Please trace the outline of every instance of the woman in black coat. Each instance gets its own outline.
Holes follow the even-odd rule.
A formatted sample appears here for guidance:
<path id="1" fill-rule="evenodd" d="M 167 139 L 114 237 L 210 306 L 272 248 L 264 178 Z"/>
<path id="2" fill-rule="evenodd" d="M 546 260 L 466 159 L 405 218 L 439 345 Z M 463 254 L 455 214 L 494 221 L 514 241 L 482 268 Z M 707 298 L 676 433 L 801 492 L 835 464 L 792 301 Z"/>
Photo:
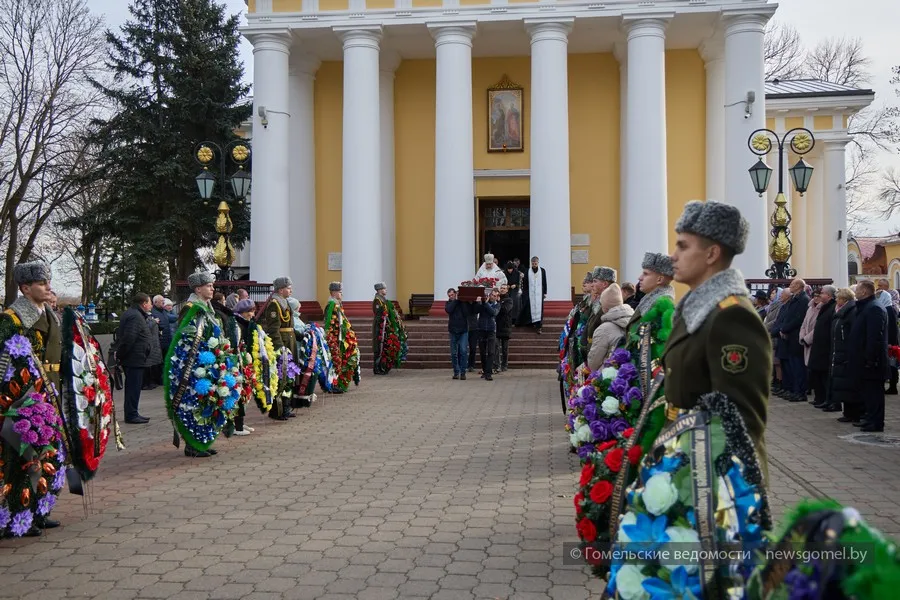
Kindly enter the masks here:
<path id="1" fill-rule="evenodd" d="M 809 373 L 809 380 L 815 394 L 815 401 L 814 406 L 829 412 L 835 412 L 840 409 L 831 408 L 828 396 L 828 378 L 831 365 L 832 353 L 832 329 L 835 312 L 835 299 L 836 291 L 833 286 L 824 286 L 819 293 L 820 308 L 814 324 L 812 342 L 809 349 L 809 356 L 807 364 Z"/>
<path id="2" fill-rule="evenodd" d="M 843 416 L 837 420 L 841 422 L 852 422 L 858 420 L 862 413 L 862 405 L 856 394 L 855 381 L 850 364 L 851 350 L 849 344 L 849 337 L 856 315 L 856 303 L 852 294 L 849 290 L 843 289 L 837 292 L 836 306 L 832 323 L 831 357 L 829 382 L 828 405 L 829 410 L 840 410 L 843 404 Z"/>
<path id="3" fill-rule="evenodd" d="M 885 309 L 887 316 L 887 337 L 889 346 L 896 346 L 900 345 L 900 328 L 898 328 L 898 314 L 887 291 L 881 291 L 878 295 L 877 299 L 880 305 Z M 889 388 L 885 393 L 893 395 L 898 394 L 897 384 L 898 382 L 898 368 L 895 366 L 890 366 L 890 373 Z"/>

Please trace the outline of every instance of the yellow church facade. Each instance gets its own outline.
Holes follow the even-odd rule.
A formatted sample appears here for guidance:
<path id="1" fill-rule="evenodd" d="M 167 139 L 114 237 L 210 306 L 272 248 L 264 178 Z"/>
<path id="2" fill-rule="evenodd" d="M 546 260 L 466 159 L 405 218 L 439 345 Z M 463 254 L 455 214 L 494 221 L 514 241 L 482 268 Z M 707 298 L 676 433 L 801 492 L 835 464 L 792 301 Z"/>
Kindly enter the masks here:
<path id="1" fill-rule="evenodd" d="M 686 201 L 709 198 L 735 203 L 751 222 L 751 240 L 738 265 L 748 277 L 762 277 L 767 264 L 769 203 L 754 192 L 747 171 L 756 159 L 746 147 L 750 132 L 775 123 L 777 115 L 766 116 L 766 85 L 763 79 L 763 31 L 776 6 L 764 1 L 715 0 L 484 2 L 468 0 L 249 0 L 245 35 L 254 46 L 253 213 L 249 249 L 241 254 L 252 280 L 264 282 L 289 274 L 298 299 L 325 301 L 330 280 L 343 281 L 345 303 L 362 307 L 372 298 L 374 282 L 385 281 L 392 296 L 403 302 L 413 294 L 432 293 L 441 301 L 447 289 L 473 276 L 485 251 L 501 259 L 539 257 L 548 274 L 548 312 L 568 311 L 572 289 L 595 264 L 618 268 L 620 280 L 636 281 L 644 251 L 670 252 L 674 245 L 674 225 Z M 837 215 L 843 195 L 827 198 Z M 841 111 L 828 125 L 844 123 Z"/>

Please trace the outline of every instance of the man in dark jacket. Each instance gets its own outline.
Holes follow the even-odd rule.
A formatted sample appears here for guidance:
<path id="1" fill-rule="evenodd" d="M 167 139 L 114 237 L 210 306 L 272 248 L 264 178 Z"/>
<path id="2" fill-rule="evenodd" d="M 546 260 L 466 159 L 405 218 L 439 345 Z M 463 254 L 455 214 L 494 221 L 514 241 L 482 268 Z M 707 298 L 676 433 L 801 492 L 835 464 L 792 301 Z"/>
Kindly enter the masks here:
<path id="1" fill-rule="evenodd" d="M 516 267 L 514 261 L 507 261 L 505 267 L 508 289 L 508 293 L 513 302 L 513 310 L 512 314 L 514 323 L 518 319 L 521 308 L 521 298 L 520 294 L 522 273 Z"/>
<path id="2" fill-rule="evenodd" d="M 476 302 L 478 317 L 478 336 L 482 370 L 482 378 L 492 382 L 493 361 L 496 327 L 496 318 L 499 312 L 499 294 L 498 290 L 492 290 L 487 302 L 483 302 L 480 296 Z"/>
<path id="3" fill-rule="evenodd" d="M 172 316 L 171 312 L 166 309 L 166 300 L 162 295 L 158 295 L 153 298 L 153 307 L 151 311 L 151 316 L 156 319 L 159 325 L 160 335 L 160 344 L 162 356 L 165 356 L 171 344 L 173 331 L 171 326 Z"/>
<path id="4" fill-rule="evenodd" d="M 500 307 L 496 321 L 496 333 L 497 343 L 495 344 L 494 361 L 494 372 L 500 371 L 504 372 L 508 370 L 508 356 L 509 344 L 515 311 L 514 306 L 514 301 L 510 294 L 509 286 L 505 285 L 501 285 L 499 299 Z"/>
<path id="5" fill-rule="evenodd" d="M 840 410 L 831 408 L 828 396 L 828 380 L 832 354 L 832 328 L 836 304 L 836 287 L 826 284 L 819 292 L 818 297 L 820 307 L 813 330 L 813 340 L 810 348 L 809 357 L 807 365 L 809 373 L 810 383 L 814 393 L 815 402 L 813 406 L 829 412 Z"/>
<path id="6" fill-rule="evenodd" d="M 123 315 L 116 335 L 116 355 L 119 362 L 125 369 L 124 404 L 125 422 L 131 424 L 144 424 L 149 422 L 149 418 L 144 417 L 139 414 L 138 408 L 145 366 L 151 351 L 151 332 L 147 321 L 152 305 L 148 294 L 139 293 L 134 296 L 132 306 Z"/>
<path id="7" fill-rule="evenodd" d="M 875 287 L 871 281 L 865 280 L 858 283 L 856 292 L 857 298 L 857 309 L 856 319 L 850 332 L 851 371 L 857 378 L 859 393 L 865 403 L 865 414 L 859 424 L 863 432 L 882 432 L 884 425 L 884 407 L 885 401 L 884 382 L 889 375 L 887 348 L 887 319 L 885 311 L 875 300 Z"/>
<path id="8" fill-rule="evenodd" d="M 468 349 L 467 372 L 475 372 L 476 355 L 479 340 L 478 327 L 478 308 L 469 302 L 469 309 L 466 315 L 468 328 Z"/>
<path id="9" fill-rule="evenodd" d="M 806 401 L 807 381 L 803 349 L 800 343 L 799 332 L 806 314 L 810 299 L 805 290 L 805 282 L 799 278 L 793 280 L 789 288 L 791 299 L 782 309 L 779 315 L 774 332 L 781 340 L 778 357 L 781 361 L 783 373 L 784 391 L 782 397 L 792 402 Z"/>
<path id="10" fill-rule="evenodd" d="M 453 379 L 465 380 L 468 366 L 469 344 L 469 327 L 468 318 L 471 311 L 469 304 L 459 300 L 455 289 L 451 288 L 447 290 L 448 299 L 445 305 L 445 312 L 449 315 L 448 326 L 450 341 L 451 362 L 454 370 Z"/>
<path id="11" fill-rule="evenodd" d="M 836 305 L 832 328 L 832 349 L 831 366 L 829 376 L 829 388 L 828 399 L 830 403 L 830 408 L 843 409 L 843 415 L 836 420 L 844 423 L 860 421 L 862 414 L 861 399 L 857 396 L 856 379 L 853 373 L 851 363 L 850 333 L 856 316 L 856 303 L 852 292 L 848 289 L 841 289 L 836 296 Z"/>

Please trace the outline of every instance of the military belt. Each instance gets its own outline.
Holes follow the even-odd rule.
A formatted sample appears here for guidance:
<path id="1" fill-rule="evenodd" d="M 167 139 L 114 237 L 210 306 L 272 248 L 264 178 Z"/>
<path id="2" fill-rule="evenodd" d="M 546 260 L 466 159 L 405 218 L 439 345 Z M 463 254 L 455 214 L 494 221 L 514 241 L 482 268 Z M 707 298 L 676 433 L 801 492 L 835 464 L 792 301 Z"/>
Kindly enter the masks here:
<path id="1" fill-rule="evenodd" d="M 279 332 L 292 332 L 295 330 L 292 328 L 281 328 L 280 327 Z"/>
<path id="2" fill-rule="evenodd" d="M 43 366 L 46 371 L 53 372 L 59 372 L 60 370 L 60 363 L 55 363 L 45 362 L 44 361 Z"/>

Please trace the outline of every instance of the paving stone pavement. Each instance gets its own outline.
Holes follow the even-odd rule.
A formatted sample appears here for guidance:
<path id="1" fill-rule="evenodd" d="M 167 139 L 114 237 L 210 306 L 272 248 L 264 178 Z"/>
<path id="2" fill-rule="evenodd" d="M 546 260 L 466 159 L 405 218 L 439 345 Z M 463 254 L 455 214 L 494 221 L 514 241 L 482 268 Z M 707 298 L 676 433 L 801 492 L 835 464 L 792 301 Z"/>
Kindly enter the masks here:
<path id="1" fill-rule="evenodd" d="M 600 585 L 583 567 L 563 565 L 563 543 L 576 541 L 572 504 L 578 459 L 568 453 L 553 371 L 511 371 L 488 383 L 475 378 L 462 383 L 439 371 L 396 371 L 387 377 L 368 377 L 347 395 L 324 397 L 289 422 L 275 422 L 251 410 L 247 422 L 257 430 L 251 435 L 216 442 L 217 457 L 192 460 L 173 447 L 159 389 L 144 393 L 140 411 L 153 419 L 147 426 L 123 425 L 128 450 L 109 451 L 94 482 L 89 515 L 80 498 L 64 493 L 54 514 L 64 525 L 38 538 L 0 541 L 1 598 L 52 598 L 307 599 L 581 599 L 599 597 Z M 900 534 L 900 449 L 850 444 L 837 436 L 856 431 L 809 406 L 772 399 L 768 434 L 772 502 L 777 515 L 800 497 L 827 494 L 854 505 L 887 533 Z M 898 397 L 888 397 L 889 430 L 900 432 Z"/>

